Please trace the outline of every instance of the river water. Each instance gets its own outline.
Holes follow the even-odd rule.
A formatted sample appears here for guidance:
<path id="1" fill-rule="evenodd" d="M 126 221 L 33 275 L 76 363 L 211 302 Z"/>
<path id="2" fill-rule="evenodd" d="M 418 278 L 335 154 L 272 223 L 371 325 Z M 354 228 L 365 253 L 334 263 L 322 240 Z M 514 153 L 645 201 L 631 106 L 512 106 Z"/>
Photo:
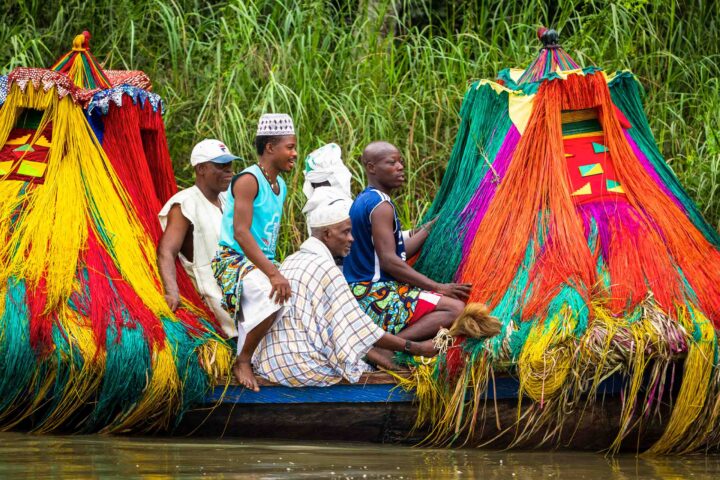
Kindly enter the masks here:
<path id="1" fill-rule="evenodd" d="M 41 436 L 3 432 L 0 436 L 0 479 L 30 478 L 37 479 L 88 479 L 129 478 L 153 480 L 185 478 L 254 479 L 299 479 L 322 478 L 351 479 L 468 479 L 472 478 L 495 479 L 683 479 L 720 478 L 720 455 L 696 455 L 681 457 L 650 458 L 625 455 L 609 458 L 594 453 L 518 451 L 506 452 L 467 449 L 455 450 L 428 449 L 370 444 L 297 443 L 293 442 L 110 437 L 104 436 Z"/>

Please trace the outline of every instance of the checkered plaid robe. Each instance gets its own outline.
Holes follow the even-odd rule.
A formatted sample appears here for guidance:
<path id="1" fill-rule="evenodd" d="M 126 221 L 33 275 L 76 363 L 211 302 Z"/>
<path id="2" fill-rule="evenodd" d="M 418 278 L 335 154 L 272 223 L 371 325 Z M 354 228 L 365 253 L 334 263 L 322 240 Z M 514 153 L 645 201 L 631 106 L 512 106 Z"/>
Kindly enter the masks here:
<path id="1" fill-rule="evenodd" d="M 362 310 L 350 290 L 340 269 L 336 266 L 329 250 L 320 240 L 312 237 L 301 245 L 300 250 L 286 259 L 283 263 L 280 270 L 290 283 L 292 294 L 288 307 L 284 308 L 258 348 L 253 362 L 257 373 L 268 380 L 290 386 L 325 386 L 335 384 L 344 378 L 351 382 L 358 382 L 360 375 L 369 368 L 362 359 L 373 345 L 384 333 Z"/>

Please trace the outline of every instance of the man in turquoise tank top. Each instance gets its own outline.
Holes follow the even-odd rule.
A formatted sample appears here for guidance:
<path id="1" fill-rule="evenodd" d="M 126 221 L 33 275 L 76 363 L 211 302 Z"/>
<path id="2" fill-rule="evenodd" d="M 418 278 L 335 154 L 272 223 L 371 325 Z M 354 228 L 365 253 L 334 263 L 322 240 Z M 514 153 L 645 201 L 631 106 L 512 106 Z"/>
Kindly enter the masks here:
<path id="1" fill-rule="evenodd" d="M 238 324 L 238 353 L 232 370 L 237 381 L 248 389 L 260 391 L 250 363 L 259 342 L 272 325 L 279 311 L 290 297 L 290 284 L 278 269 L 279 265 L 275 258 L 279 230 L 287 189 L 279 173 L 291 171 L 297 161 L 296 138 L 292 120 L 287 114 L 265 114 L 260 119 L 255 140 L 258 162 L 234 177 L 229 187 L 222 221 L 218 253 L 212 263 L 214 275 L 223 292 L 222 306 Z"/>

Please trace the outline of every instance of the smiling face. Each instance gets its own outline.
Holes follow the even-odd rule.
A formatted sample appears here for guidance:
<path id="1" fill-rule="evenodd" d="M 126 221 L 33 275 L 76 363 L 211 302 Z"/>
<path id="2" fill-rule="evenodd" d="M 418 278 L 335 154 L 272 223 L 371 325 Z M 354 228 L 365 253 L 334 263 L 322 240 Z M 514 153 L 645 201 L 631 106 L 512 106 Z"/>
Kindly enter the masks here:
<path id="1" fill-rule="evenodd" d="M 296 164 L 298 154 L 296 150 L 297 142 L 295 135 L 280 136 L 276 141 L 270 142 L 266 145 L 264 156 L 267 156 L 270 163 L 278 172 L 290 172 Z"/>
<path id="2" fill-rule="evenodd" d="M 233 162 L 221 163 L 215 163 L 211 161 L 209 162 L 205 162 L 196 166 L 196 182 L 201 182 L 209 188 L 218 193 L 226 191 L 232 179 L 234 173 L 233 166 Z"/>

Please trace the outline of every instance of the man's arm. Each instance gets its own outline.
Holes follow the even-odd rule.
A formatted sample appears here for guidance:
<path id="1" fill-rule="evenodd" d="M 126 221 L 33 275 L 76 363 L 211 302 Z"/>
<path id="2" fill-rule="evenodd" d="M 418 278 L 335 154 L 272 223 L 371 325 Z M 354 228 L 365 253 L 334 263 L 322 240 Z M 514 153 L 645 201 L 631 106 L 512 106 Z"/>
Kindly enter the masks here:
<path id="1" fill-rule="evenodd" d="M 399 282 L 409 284 L 423 289 L 437 292 L 453 298 L 466 299 L 470 292 L 470 284 L 441 284 L 416 271 L 396 254 L 396 244 L 394 232 L 394 214 L 392 206 L 388 202 L 384 202 L 375 208 L 371 216 L 372 236 L 375 249 L 381 268 Z"/>
<path id="2" fill-rule="evenodd" d="M 183 246 L 186 237 L 192 226 L 191 222 L 183 215 L 179 204 L 175 204 L 171 208 L 167 216 L 167 223 L 166 228 L 160 239 L 157 250 L 157 258 L 159 271 L 165 292 L 164 296 L 167 303 L 171 310 L 174 311 L 179 307 L 179 291 L 177 283 L 176 270 L 176 259 Z"/>
<path id="3" fill-rule="evenodd" d="M 262 252 L 250 231 L 253 215 L 253 202 L 258 192 L 258 184 L 254 176 L 250 174 L 240 175 L 233 185 L 232 192 L 235 199 L 233 218 L 234 237 L 242 249 L 247 258 L 268 277 L 272 286 L 270 298 L 274 296 L 276 303 L 284 303 L 290 296 L 290 284 L 281 274 L 275 265 Z"/>
<path id="4" fill-rule="evenodd" d="M 437 219 L 437 216 L 430 221 L 411 231 L 411 235 L 409 239 L 405 241 L 406 252 L 409 259 L 410 258 L 420 251 L 428 237 L 433 225 Z"/>
<path id="5" fill-rule="evenodd" d="M 427 230 L 422 226 L 412 231 L 411 232 L 411 236 L 405 242 L 406 252 L 409 259 L 419 252 L 428 236 L 429 235 Z"/>

